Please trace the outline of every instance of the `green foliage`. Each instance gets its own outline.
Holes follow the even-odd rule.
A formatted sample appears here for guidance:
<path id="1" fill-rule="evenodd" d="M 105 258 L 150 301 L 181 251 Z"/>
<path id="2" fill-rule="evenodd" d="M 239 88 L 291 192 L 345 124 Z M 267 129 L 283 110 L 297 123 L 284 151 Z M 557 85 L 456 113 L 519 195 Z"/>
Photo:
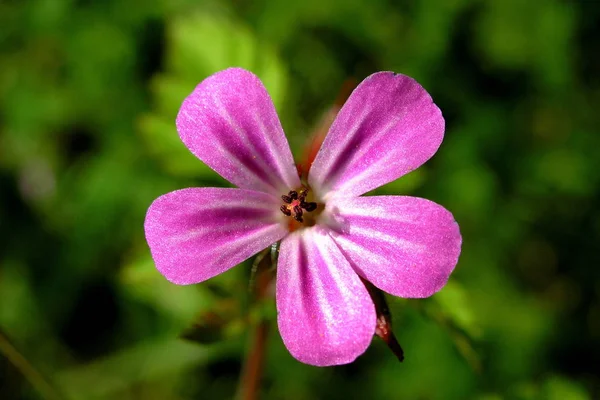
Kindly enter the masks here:
<path id="1" fill-rule="evenodd" d="M 594 2 L 550 1 L 437 0 L 404 2 L 343 0 L 272 1 L 112 0 L 104 1 L 0 1 L 0 330 L 32 369 L 0 353 L 0 399 L 36 399 L 39 379 L 68 399 L 137 399 L 232 398 L 252 325 L 261 319 L 276 320 L 273 300 L 249 301 L 251 260 L 201 285 L 182 287 L 167 282 L 155 269 L 142 233 L 145 211 L 154 198 L 168 191 L 191 186 L 224 186 L 228 184 L 193 156 L 179 140 L 174 122 L 181 102 L 204 77 L 232 65 L 247 68 L 259 76 L 271 94 L 294 152 L 298 155 L 316 124 L 338 96 L 342 85 L 382 69 L 411 74 L 426 87 L 446 117 L 446 136 L 440 150 L 426 165 L 375 193 L 423 196 L 446 206 L 460 223 L 464 251 L 447 287 L 429 299 L 407 300 L 388 297 L 396 334 L 407 356 L 401 365 L 377 337 L 366 353 L 350 366 L 320 369 L 300 364 L 289 355 L 275 329 L 270 330 L 262 393 L 265 398 L 550 399 L 591 399 L 600 393 L 597 360 L 600 356 L 600 260 L 597 249 L 600 238 L 600 167 L 597 105 L 600 91 L 598 50 L 600 9 Z"/>
<path id="2" fill-rule="evenodd" d="M 167 171 L 177 176 L 203 177 L 212 175 L 212 171 L 193 156 L 178 138 L 174 123 L 180 105 L 183 100 L 201 80 L 215 72 L 234 66 L 242 67 L 252 71 L 259 76 L 267 88 L 276 106 L 280 106 L 286 89 L 286 75 L 284 66 L 267 43 L 262 43 L 241 23 L 235 23 L 222 16 L 198 12 L 191 15 L 180 16 L 169 21 L 167 32 L 168 45 L 166 63 L 167 71 L 154 77 L 151 86 L 155 95 L 156 109 L 155 113 L 144 115 L 140 120 L 140 131 L 146 144 L 155 158 L 161 161 Z"/>

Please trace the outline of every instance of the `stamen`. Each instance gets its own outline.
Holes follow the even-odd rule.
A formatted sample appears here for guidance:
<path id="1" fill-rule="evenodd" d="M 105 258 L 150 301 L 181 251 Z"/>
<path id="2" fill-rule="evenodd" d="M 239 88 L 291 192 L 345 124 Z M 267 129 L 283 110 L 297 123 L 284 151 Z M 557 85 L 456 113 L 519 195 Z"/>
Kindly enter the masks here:
<path id="1" fill-rule="evenodd" d="M 299 192 L 299 195 L 298 199 L 301 203 L 304 202 L 305 199 L 308 193 L 308 190 L 306 188 L 302 188 Z"/>
<path id="2" fill-rule="evenodd" d="M 317 203 L 313 202 L 302 202 L 301 205 L 302 209 L 303 207 L 307 212 L 311 212 L 315 210 L 317 207 Z"/>
<path id="3" fill-rule="evenodd" d="M 293 210 L 295 214 L 300 216 L 300 218 L 303 214 L 303 211 L 301 207 L 297 205 L 296 204 L 293 208 Z"/>
<path id="4" fill-rule="evenodd" d="M 282 195 L 281 197 L 284 202 L 288 204 L 290 204 L 292 202 L 292 198 L 290 196 L 286 195 Z"/>
<path id="5" fill-rule="evenodd" d="M 291 216 L 291 212 L 287 206 L 283 205 L 280 208 L 280 209 L 284 215 L 289 216 Z"/>
<path id="6" fill-rule="evenodd" d="M 286 195 L 282 195 L 281 198 L 285 204 L 281 205 L 280 210 L 285 216 L 290 216 L 295 220 L 301 223 L 312 224 L 314 225 L 316 215 L 309 215 L 308 221 L 305 223 L 304 216 L 304 212 L 311 212 L 317 210 L 318 204 L 314 202 L 309 202 L 305 201 L 309 193 L 309 189 L 305 187 L 302 187 L 297 190 L 292 190 Z"/>

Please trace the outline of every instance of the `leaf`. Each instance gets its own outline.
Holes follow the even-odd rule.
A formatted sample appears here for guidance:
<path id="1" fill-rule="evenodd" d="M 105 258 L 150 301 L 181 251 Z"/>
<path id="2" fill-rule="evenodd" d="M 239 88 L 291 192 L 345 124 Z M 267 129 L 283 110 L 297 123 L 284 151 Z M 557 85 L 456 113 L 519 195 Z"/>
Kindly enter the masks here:
<path id="1" fill-rule="evenodd" d="M 204 311 L 198 315 L 192 325 L 181 333 L 180 337 L 184 339 L 202 344 L 209 344 L 234 337 L 242 333 L 248 325 L 248 319 L 244 317 L 242 307 L 239 300 L 230 298 L 228 299 L 223 299 L 215 303 L 213 307 L 209 310 Z"/>
<path id="2" fill-rule="evenodd" d="M 581 383 L 575 381 L 565 377 L 557 375 L 551 375 L 541 382 L 537 381 L 529 381 L 521 382 L 513 386 L 510 390 L 510 398 L 521 400 L 587 400 L 592 399 L 590 395 Z"/>
<path id="3" fill-rule="evenodd" d="M 551 400 L 561 400 L 565 399 L 572 400 L 586 400 L 591 399 L 591 397 L 581 384 L 560 376 L 553 376 L 544 381 L 543 389 L 540 398 Z"/>
<path id="4" fill-rule="evenodd" d="M 181 176 L 189 176 L 200 177 L 216 175 L 210 168 L 196 158 L 185 146 L 180 139 L 176 129 L 174 120 L 169 120 L 156 114 L 148 114 L 141 117 L 138 121 L 138 126 L 146 143 L 148 149 L 151 155 L 158 159 L 163 168 L 170 174 Z"/>
<path id="5" fill-rule="evenodd" d="M 191 344 L 175 339 L 156 339 L 116 353 L 85 365 L 80 365 L 64 371 L 59 372 L 56 376 L 56 381 L 68 398 L 76 399 L 105 398 L 119 398 L 113 394 L 140 382 L 156 379 L 161 376 L 193 367 L 219 357 L 230 350 L 223 345 L 219 346 L 203 347 Z"/>
<path id="6" fill-rule="evenodd" d="M 180 286 L 170 283 L 157 271 L 149 254 L 144 253 L 125 266 L 122 270 L 119 277 L 122 288 L 127 295 L 150 305 L 178 322 L 185 323 L 196 316 L 200 308 L 210 307 L 213 302 L 209 293 L 201 286 L 194 285 L 186 286 Z"/>
<path id="7" fill-rule="evenodd" d="M 481 329 L 478 325 L 473 311 L 470 306 L 468 296 L 462 286 L 454 280 L 450 280 L 442 290 L 432 297 L 432 300 L 437 303 L 445 317 L 452 322 L 452 324 L 464 331 L 472 338 L 477 338 L 481 337 Z"/>
<path id="8" fill-rule="evenodd" d="M 417 302 L 411 302 L 415 307 L 437 322 L 446 330 L 453 341 L 457 349 L 469 364 L 474 371 L 481 372 L 481 362 L 478 354 L 473 345 L 473 340 L 481 337 L 481 329 L 477 323 L 473 312 L 469 305 L 467 294 L 458 283 L 450 280 L 442 290 L 434 295 L 430 300 Z"/>

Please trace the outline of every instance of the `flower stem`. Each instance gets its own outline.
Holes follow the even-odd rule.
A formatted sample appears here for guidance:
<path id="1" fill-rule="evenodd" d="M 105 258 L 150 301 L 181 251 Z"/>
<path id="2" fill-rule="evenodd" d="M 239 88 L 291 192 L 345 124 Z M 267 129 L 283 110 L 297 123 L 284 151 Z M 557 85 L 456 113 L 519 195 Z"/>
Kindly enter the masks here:
<path id="1" fill-rule="evenodd" d="M 270 321 L 260 313 L 254 324 L 254 330 L 243 367 L 238 389 L 237 398 L 241 400 L 255 400 L 259 398 L 260 386 L 264 364 L 268 334 L 270 327 Z M 251 300 L 255 305 L 259 305 L 261 301 L 269 297 L 275 274 L 275 269 L 277 254 L 277 248 L 275 244 L 273 246 L 260 253 L 255 260 L 252 267 L 251 292 Z"/>
<path id="2" fill-rule="evenodd" d="M 262 319 L 256 324 L 250 348 L 245 360 L 240 381 L 238 392 L 238 399 L 243 400 L 256 400 L 259 398 L 260 386 L 264 364 L 266 345 L 266 341 L 268 336 L 269 326 L 269 322 L 264 319 Z"/>

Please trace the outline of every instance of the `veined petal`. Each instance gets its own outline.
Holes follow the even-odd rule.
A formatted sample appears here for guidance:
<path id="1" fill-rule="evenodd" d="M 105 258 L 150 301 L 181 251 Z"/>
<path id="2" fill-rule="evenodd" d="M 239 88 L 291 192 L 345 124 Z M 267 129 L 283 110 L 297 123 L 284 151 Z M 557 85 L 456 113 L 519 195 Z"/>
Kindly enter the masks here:
<path id="1" fill-rule="evenodd" d="M 271 99 L 259 78 L 250 72 L 239 68 L 231 68 L 215 74 L 203 80 L 184 101 L 178 114 L 176 123 L 181 139 L 193 154 L 226 179 L 239 187 L 273 193 L 279 195 L 299 186 L 300 183 L 290 149 Z"/>
<path id="2" fill-rule="evenodd" d="M 221 273 L 243 261 L 282 238 L 287 232 L 282 221 L 282 215 L 278 214 L 279 200 L 275 197 L 261 192 L 239 189 L 217 188 L 189 188 L 168 193 L 156 199 L 148 210 L 145 222 L 145 235 L 157 268 L 169 281 L 178 284 L 191 284 L 203 281 Z"/>
<path id="3" fill-rule="evenodd" d="M 354 91 L 340 111 L 312 165 L 309 175 L 309 184 L 324 198 L 329 197 L 330 192 L 348 196 L 358 196 L 395 179 L 417 168 L 430 158 L 436 152 L 442 141 L 445 123 L 440 111 L 424 88 L 413 79 L 407 76 L 390 72 L 380 72 L 367 77 Z"/>
<path id="4" fill-rule="evenodd" d="M 333 200 L 327 204 L 325 219 L 332 229 L 331 235 L 358 273 L 382 290 L 400 297 L 415 298 L 428 297 L 441 289 L 446 283 L 458 260 L 462 241 L 458 225 L 449 211 L 434 202 L 420 198 L 405 196 L 369 196 L 363 197 Z"/>
<path id="5" fill-rule="evenodd" d="M 277 274 L 276 295 L 279 329 L 285 344 L 291 354 L 301 362 L 319 366 L 337 365 L 351 362 L 364 352 L 370 343 L 375 331 L 376 317 L 374 305 L 363 283 L 325 230 L 319 227 L 313 227 L 294 232 L 285 238 L 281 243 Z"/>

